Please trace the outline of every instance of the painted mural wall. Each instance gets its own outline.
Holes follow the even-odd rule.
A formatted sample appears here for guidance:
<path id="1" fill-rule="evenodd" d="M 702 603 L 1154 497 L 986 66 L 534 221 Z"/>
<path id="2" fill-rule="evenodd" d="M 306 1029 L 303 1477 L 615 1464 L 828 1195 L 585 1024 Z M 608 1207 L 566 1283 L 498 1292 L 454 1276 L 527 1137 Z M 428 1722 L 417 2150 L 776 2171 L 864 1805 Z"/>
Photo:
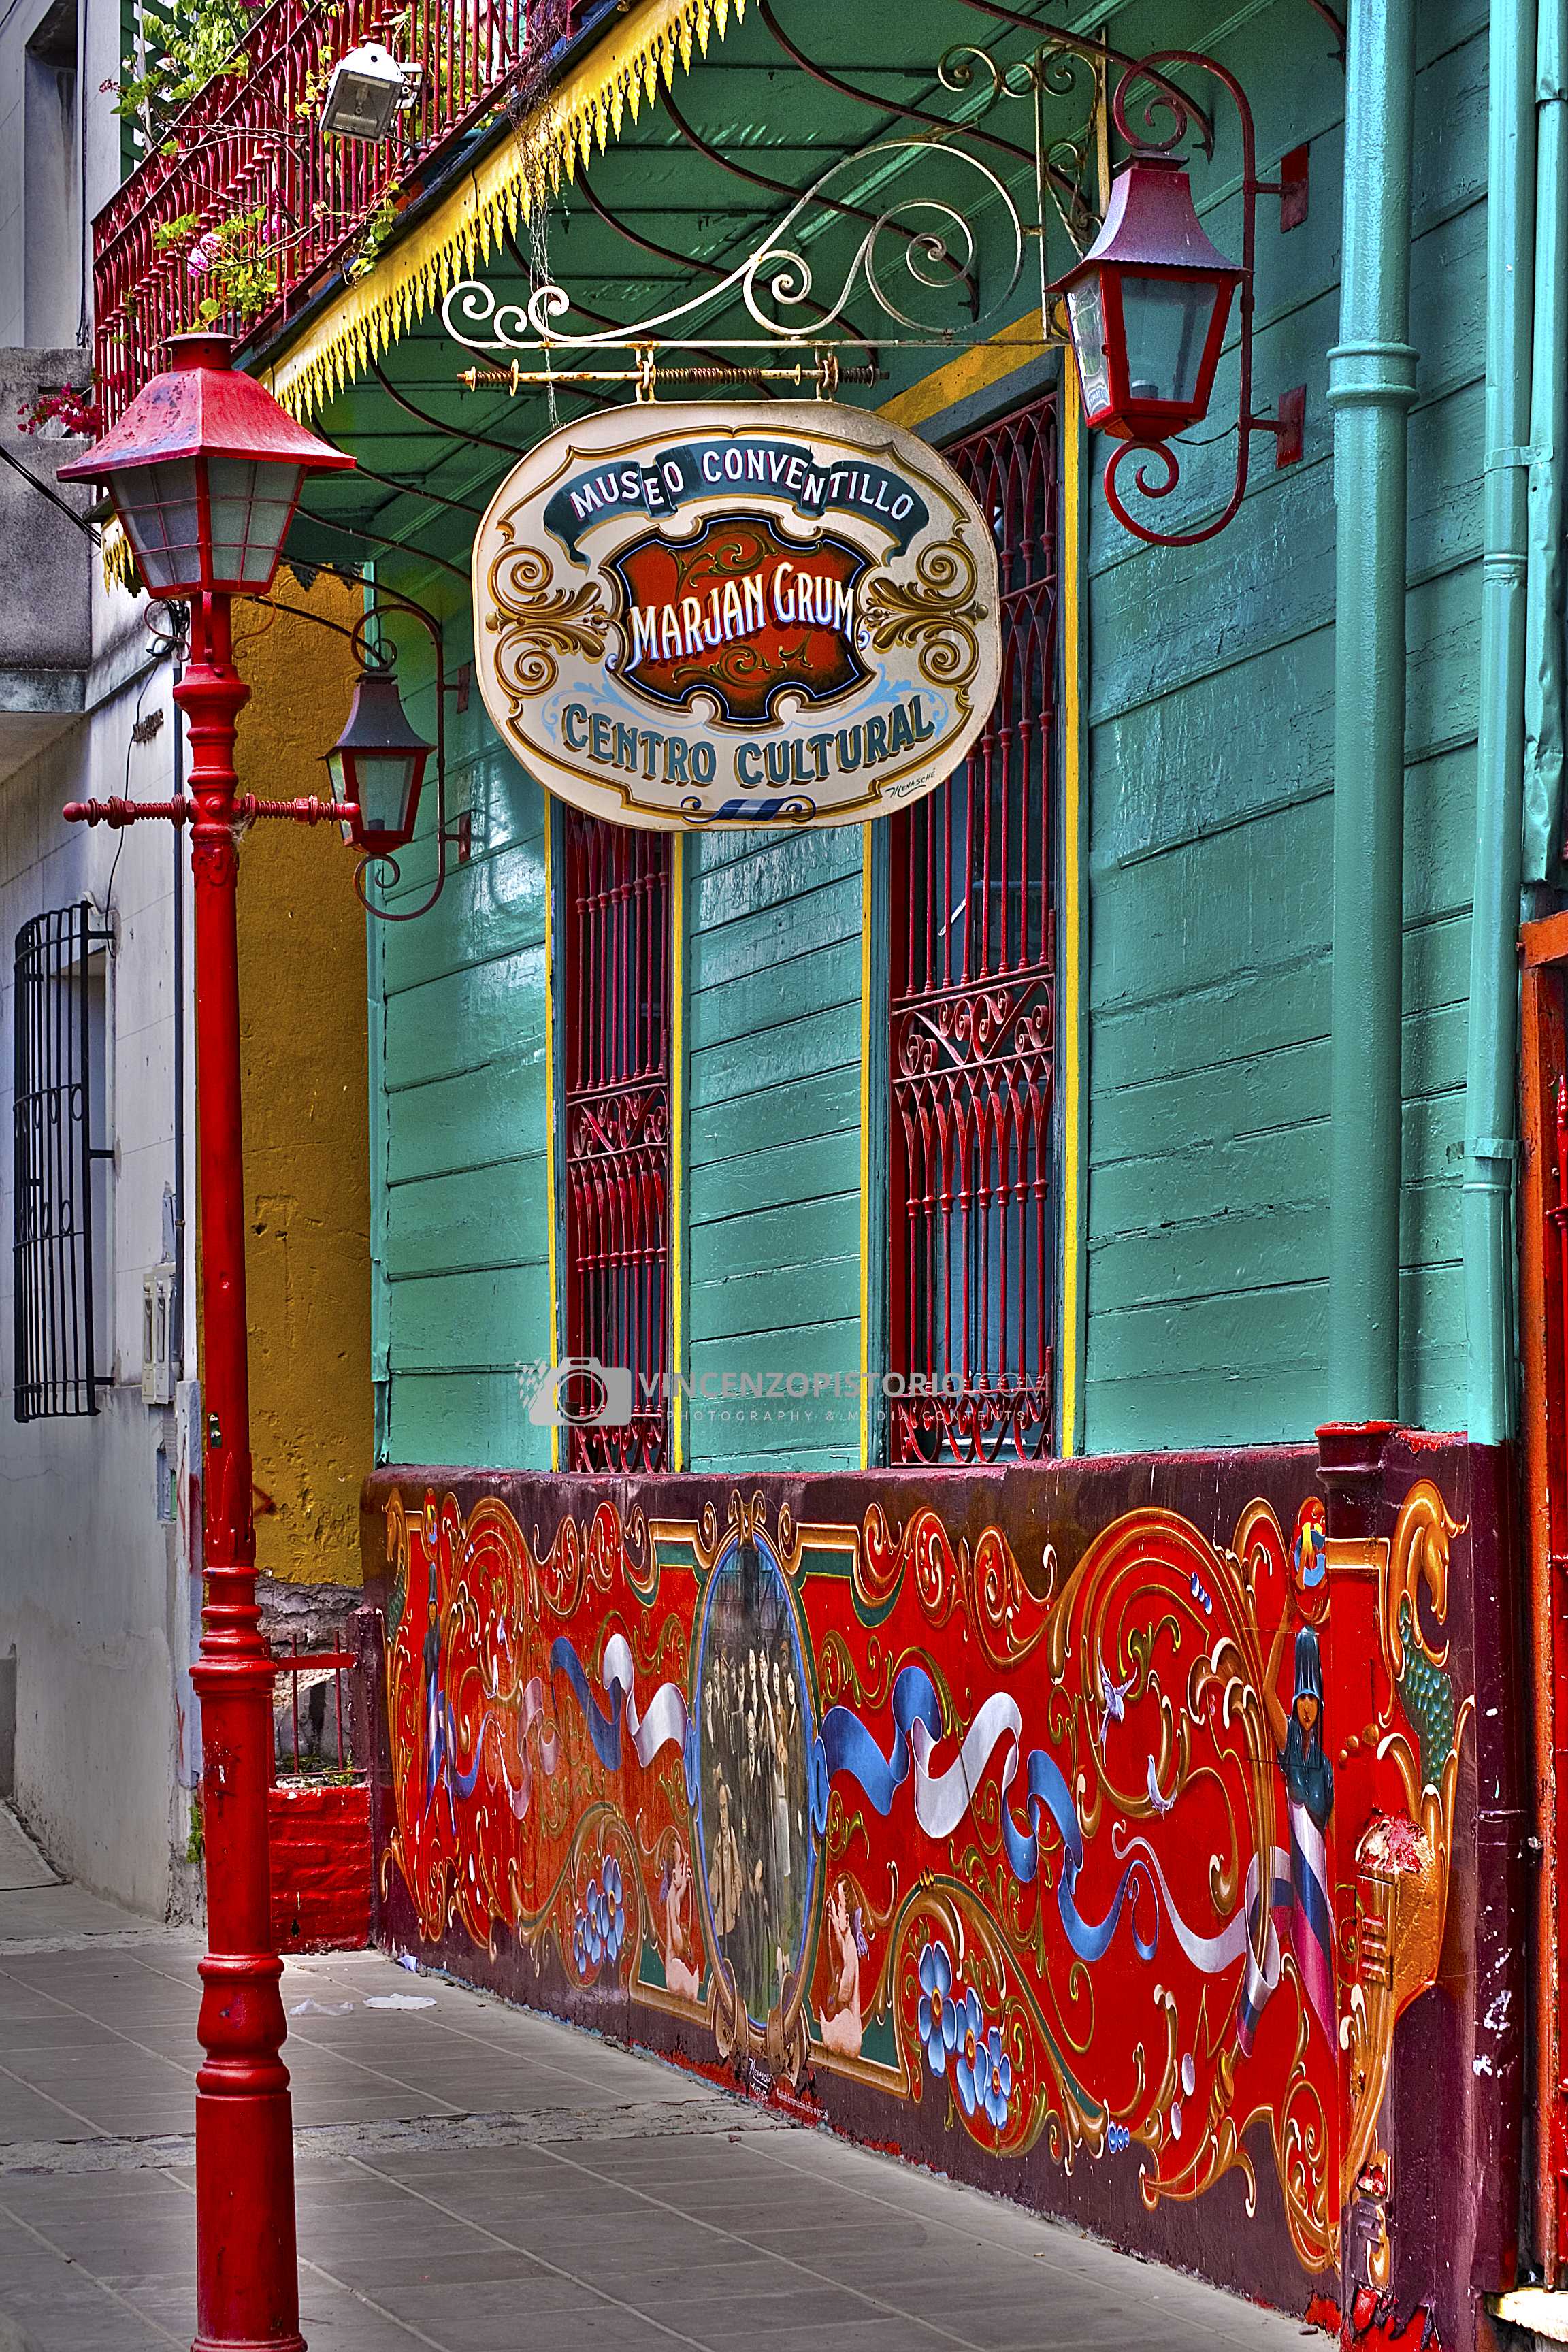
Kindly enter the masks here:
<path id="1" fill-rule="evenodd" d="M 1520 1908 L 1516 1763 L 1492 1698 L 1508 1681 L 1509 1621 L 1498 1590 L 1498 1496 L 1490 1458 L 1451 1445 L 1398 1458 L 1384 1502 L 1358 1512 L 1305 1452 L 1074 1465 L 985 1476 L 628 1482 L 382 1472 L 365 1488 L 365 1652 L 381 1750 L 375 1826 L 383 1938 L 472 1979 L 736 2081 L 757 2096 L 998 2189 L 1277 2305 L 1379 2343 L 1473 2342 L 1472 2288 L 1504 2284 L 1517 2184 Z"/>

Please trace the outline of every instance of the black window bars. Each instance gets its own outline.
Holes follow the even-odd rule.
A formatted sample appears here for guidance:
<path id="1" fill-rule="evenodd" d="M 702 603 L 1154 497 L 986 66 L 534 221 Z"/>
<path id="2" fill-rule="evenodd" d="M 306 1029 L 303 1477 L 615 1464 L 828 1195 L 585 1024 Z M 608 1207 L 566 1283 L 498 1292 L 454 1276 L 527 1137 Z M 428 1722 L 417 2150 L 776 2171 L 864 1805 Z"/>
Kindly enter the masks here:
<path id="1" fill-rule="evenodd" d="M 98 1370 L 95 1356 L 94 1240 L 91 1173 L 93 1161 L 113 1157 L 111 1149 L 93 1144 L 102 1060 L 102 1002 L 95 1020 L 89 959 L 111 942 L 89 902 L 35 917 L 16 933 L 15 959 L 14 1157 L 15 1418 L 19 1422 L 93 1414 L 109 1375 Z"/>

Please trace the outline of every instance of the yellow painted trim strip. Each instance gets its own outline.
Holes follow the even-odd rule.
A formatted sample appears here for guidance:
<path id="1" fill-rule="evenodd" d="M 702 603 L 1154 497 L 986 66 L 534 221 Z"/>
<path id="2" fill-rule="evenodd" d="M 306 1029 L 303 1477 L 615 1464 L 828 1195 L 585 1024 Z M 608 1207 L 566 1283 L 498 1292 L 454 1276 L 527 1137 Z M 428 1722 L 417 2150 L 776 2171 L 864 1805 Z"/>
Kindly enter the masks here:
<path id="1" fill-rule="evenodd" d="M 870 1467 L 870 1356 L 869 1352 L 871 1176 L 870 1171 L 872 1038 L 871 1030 L 873 832 L 870 823 L 863 824 L 861 959 L 860 964 L 861 1012 L 859 1125 L 859 1458 L 862 1470 Z"/>
<path id="2" fill-rule="evenodd" d="M 671 857 L 671 1096 L 670 1272 L 671 1367 L 676 1378 L 671 1407 L 672 1463 L 677 1471 L 686 1468 L 686 1420 L 681 1376 L 684 1372 L 685 1187 L 686 1171 L 684 1033 L 685 983 L 684 835 L 676 835 Z"/>
<path id="3" fill-rule="evenodd" d="M 549 1307 L 549 1351 L 552 1363 L 562 1352 L 559 1319 L 559 1291 L 556 1143 L 557 1127 L 555 1069 L 555 954 L 553 905 L 553 835 L 552 805 L 549 795 L 542 792 L 544 818 L 543 873 L 544 880 L 545 1075 L 546 1078 L 545 1156 L 547 1213 L 547 1257 Z M 561 1469 L 561 1430 L 554 1423 L 551 1429 L 552 1471 Z"/>
<path id="4" fill-rule="evenodd" d="M 1063 422 L 1063 495 L 1062 583 L 1064 704 L 1063 842 L 1064 931 L 1061 981 L 1064 1104 L 1061 1433 L 1063 1457 L 1074 1454 L 1083 1306 L 1080 1275 L 1080 1156 L 1082 1149 L 1081 971 L 1082 927 L 1080 808 L 1082 782 L 1081 636 L 1081 483 L 1083 425 L 1076 367 L 1070 351 L 1064 354 L 1060 411 Z"/>
<path id="5" fill-rule="evenodd" d="M 879 413 L 905 429 L 914 429 L 961 400 L 985 390 L 1031 364 L 1058 339 L 1042 340 L 1039 311 L 1035 310 L 983 343 L 963 352 L 881 406 Z"/>
<path id="6" fill-rule="evenodd" d="M 503 232 L 525 223 L 536 196 L 552 194 L 621 132 L 627 110 L 635 122 L 644 103 L 657 104 L 661 81 L 667 89 L 744 14 L 746 0 L 637 0 L 615 31 L 585 56 L 511 137 L 499 144 L 407 238 L 395 245 L 361 280 L 348 287 L 263 379 L 285 408 L 303 419 L 417 325 L 458 280 L 490 257 Z"/>

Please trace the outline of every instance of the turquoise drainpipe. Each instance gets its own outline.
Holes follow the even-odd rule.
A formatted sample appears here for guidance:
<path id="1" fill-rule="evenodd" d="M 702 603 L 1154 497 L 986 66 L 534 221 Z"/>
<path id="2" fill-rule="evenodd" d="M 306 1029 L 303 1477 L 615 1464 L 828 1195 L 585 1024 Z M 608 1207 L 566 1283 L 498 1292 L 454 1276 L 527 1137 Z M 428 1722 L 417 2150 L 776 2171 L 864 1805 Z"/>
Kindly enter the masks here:
<path id="1" fill-rule="evenodd" d="M 1403 845 L 1405 686 L 1406 454 L 1408 413 L 1415 396 L 1416 353 L 1408 341 L 1411 165 L 1415 65 L 1415 0 L 1353 0 L 1349 27 L 1341 338 L 1330 355 L 1329 404 L 1333 412 L 1336 525 L 1335 755 L 1330 1180 L 1329 1373 L 1326 1418 L 1342 1423 L 1398 1418 Z"/>
<path id="2" fill-rule="evenodd" d="M 1479 708 L 1478 775 L 1463 1201 L 1468 1433 L 1476 1443 L 1499 1444 L 1512 1436 L 1516 1423 L 1512 1209 L 1517 1143 L 1518 935 L 1521 909 L 1525 738 L 1526 587 L 1528 567 L 1535 171 L 1536 0 L 1495 0 L 1490 17 L 1484 527 Z"/>
<path id="3" fill-rule="evenodd" d="M 1526 887 L 1555 877 L 1564 809 L 1564 625 L 1568 583 L 1563 467 L 1568 433 L 1568 0 L 1538 0 L 1536 191 L 1530 486 L 1526 609 L 1524 875 Z"/>

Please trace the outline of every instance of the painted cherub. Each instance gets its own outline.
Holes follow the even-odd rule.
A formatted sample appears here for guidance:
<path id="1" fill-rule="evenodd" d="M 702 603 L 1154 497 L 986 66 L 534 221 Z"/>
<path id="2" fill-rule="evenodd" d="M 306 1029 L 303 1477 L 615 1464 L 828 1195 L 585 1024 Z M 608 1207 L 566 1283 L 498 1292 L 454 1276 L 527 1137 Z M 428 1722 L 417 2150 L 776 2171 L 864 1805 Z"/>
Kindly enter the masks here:
<path id="1" fill-rule="evenodd" d="M 660 1891 L 664 1912 L 663 1960 L 667 1987 L 671 1992 L 695 2001 L 699 1997 L 700 1983 L 700 1972 L 691 1965 L 691 1942 L 686 1917 L 692 1883 L 690 1860 L 684 1842 L 677 1835 Z"/>
<path id="2" fill-rule="evenodd" d="M 851 1912 L 848 1884 L 840 1874 L 829 1896 L 826 1919 L 833 1953 L 832 1979 L 822 2010 L 821 2038 L 826 2047 L 837 2054 L 853 2057 L 859 2055 L 863 2034 L 860 1986 L 860 1962 L 869 1954 L 858 1905 Z"/>

